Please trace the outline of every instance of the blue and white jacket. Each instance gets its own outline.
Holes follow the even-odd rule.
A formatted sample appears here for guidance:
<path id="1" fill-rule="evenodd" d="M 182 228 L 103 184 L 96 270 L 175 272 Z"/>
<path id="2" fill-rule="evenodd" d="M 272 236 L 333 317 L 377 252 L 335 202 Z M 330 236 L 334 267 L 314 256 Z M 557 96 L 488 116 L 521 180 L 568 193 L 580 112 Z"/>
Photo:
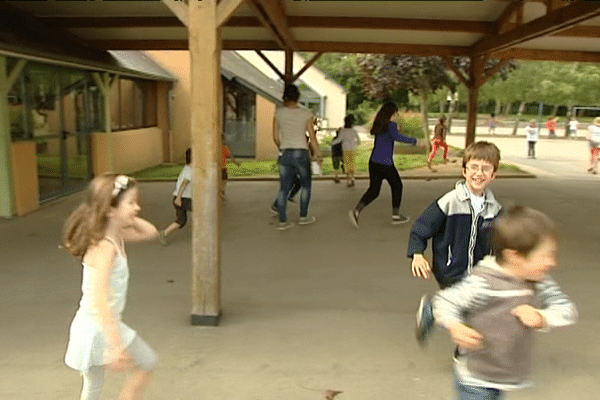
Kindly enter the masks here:
<path id="1" fill-rule="evenodd" d="M 473 266 L 491 252 L 490 233 L 493 220 L 501 212 L 501 207 L 490 190 L 486 189 L 484 194 L 485 198 L 484 206 L 481 212 L 475 215 L 470 200 L 468 190 L 463 180 L 456 184 L 454 189 L 431 204 L 413 224 L 409 238 L 407 254 L 411 259 L 415 253 L 423 254 L 427 247 L 427 241 L 432 237 L 432 271 L 438 283 L 442 286 L 450 286 L 461 280 L 468 273 L 472 271 Z"/>

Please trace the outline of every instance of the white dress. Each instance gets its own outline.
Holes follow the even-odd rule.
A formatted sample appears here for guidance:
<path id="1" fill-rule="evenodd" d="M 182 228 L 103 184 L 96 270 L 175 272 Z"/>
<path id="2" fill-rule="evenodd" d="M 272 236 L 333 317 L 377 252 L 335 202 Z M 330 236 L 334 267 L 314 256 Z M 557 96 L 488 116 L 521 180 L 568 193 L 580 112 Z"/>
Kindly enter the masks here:
<path id="1" fill-rule="evenodd" d="M 96 311 L 92 307 L 92 273 L 91 268 L 83 263 L 82 295 L 79 307 L 71 324 L 68 344 L 65 357 L 65 362 L 69 367 L 82 372 L 86 371 L 92 366 L 108 364 L 112 361 L 107 356 L 108 347 Z M 118 249 L 109 278 L 109 304 L 119 324 L 122 345 L 127 348 L 136 336 L 136 332 L 121 321 L 121 315 L 125 307 L 128 287 L 129 272 L 127 258 L 121 251 L 119 246 L 111 238 L 106 238 Z"/>

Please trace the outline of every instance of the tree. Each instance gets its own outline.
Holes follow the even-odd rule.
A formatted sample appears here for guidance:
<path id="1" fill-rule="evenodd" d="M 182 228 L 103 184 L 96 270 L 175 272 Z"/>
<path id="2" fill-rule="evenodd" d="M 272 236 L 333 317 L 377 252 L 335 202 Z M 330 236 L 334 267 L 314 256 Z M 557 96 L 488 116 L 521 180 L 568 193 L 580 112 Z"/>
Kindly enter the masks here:
<path id="1" fill-rule="evenodd" d="M 370 54 L 358 56 L 358 65 L 360 69 L 362 86 L 366 97 L 381 99 L 390 98 L 392 94 L 400 88 L 404 88 L 413 94 L 420 97 L 423 116 L 423 124 L 426 137 L 429 137 L 428 114 L 428 99 L 430 94 L 443 87 L 449 87 L 453 92 L 456 84 L 448 75 L 444 62 L 440 57 L 432 57 L 385 55 L 376 55 Z"/>

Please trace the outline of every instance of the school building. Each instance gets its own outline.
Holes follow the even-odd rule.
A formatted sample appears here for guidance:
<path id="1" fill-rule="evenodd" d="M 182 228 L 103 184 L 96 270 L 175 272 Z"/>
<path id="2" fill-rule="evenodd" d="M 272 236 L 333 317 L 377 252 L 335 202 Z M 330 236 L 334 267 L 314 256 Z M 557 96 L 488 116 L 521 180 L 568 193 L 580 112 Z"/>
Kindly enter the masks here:
<path id="1" fill-rule="evenodd" d="M 21 15 L 8 15 L 15 29 L 3 29 L 11 35 L 11 41 L 0 41 L 0 135 L 2 142 L 0 149 L 0 217 L 9 218 L 36 210 L 43 202 L 83 189 L 94 176 L 111 171 L 126 174 L 165 162 L 182 162 L 186 148 L 191 147 L 190 64 L 189 51 L 99 51 L 54 35 L 40 27 L 33 35 L 17 28 L 23 23 Z M 283 80 L 270 78 L 248 59 L 233 51 L 223 51 L 221 57 L 223 136 L 236 156 L 264 160 L 277 158 L 277 150 L 272 141 L 272 121 L 276 107 L 281 104 Z M 329 121 L 328 114 L 339 125 L 345 112 L 345 94 L 321 77 L 321 81 L 301 82 L 302 100 L 323 121 Z M 328 92 L 335 93 L 335 101 L 328 101 Z"/>

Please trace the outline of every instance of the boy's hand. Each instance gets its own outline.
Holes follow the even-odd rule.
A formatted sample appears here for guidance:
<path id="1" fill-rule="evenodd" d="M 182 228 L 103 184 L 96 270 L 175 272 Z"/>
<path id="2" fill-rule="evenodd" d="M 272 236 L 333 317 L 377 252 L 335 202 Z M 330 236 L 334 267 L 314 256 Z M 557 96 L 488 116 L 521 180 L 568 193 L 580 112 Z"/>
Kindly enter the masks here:
<path id="1" fill-rule="evenodd" d="M 482 336 L 478 332 L 459 322 L 455 322 L 448 325 L 447 326 L 452 338 L 453 342 L 459 346 L 470 349 L 476 349 L 480 347 L 481 343 Z"/>
<path id="2" fill-rule="evenodd" d="M 176 197 L 174 201 L 174 204 L 179 207 L 181 207 L 182 203 L 182 201 L 181 197 Z"/>
<path id="3" fill-rule="evenodd" d="M 411 268 L 412 269 L 412 273 L 414 277 L 420 277 L 424 279 L 429 279 L 431 270 L 429 263 L 423 255 L 419 254 L 414 254 L 413 256 Z"/>
<path id="4" fill-rule="evenodd" d="M 518 318 L 523 325 L 530 328 L 538 329 L 544 327 L 544 320 L 540 313 L 536 309 L 529 305 L 523 304 L 512 309 L 511 314 Z"/>

